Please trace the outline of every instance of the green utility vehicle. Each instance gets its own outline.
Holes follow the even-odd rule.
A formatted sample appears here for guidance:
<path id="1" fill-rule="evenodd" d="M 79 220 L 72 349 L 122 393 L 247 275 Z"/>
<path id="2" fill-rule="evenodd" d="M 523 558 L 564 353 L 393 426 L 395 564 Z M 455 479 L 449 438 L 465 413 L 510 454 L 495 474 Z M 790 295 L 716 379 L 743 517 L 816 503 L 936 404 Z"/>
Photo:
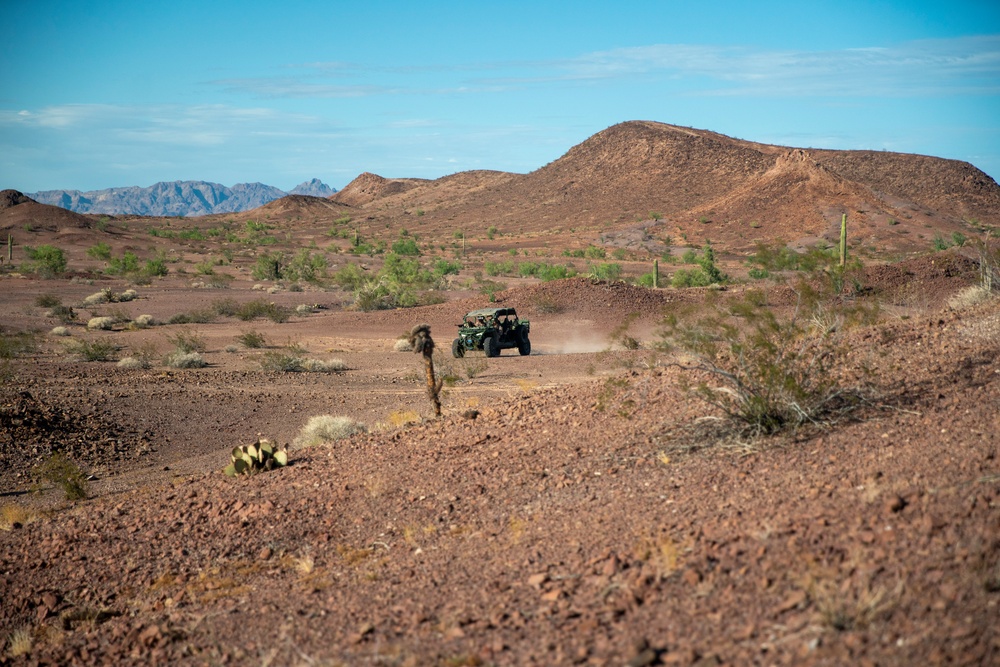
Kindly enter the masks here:
<path id="1" fill-rule="evenodd" d="M 514 308 L 487 308 L 471 311 L 465 315 L 462 323 L 458 324 L 459 334 L 452 344 L 452 350 L 454 358 L 462 358 L 468 350 L 484 350 L 486 357 L 497 357 L 503 349 L 516 348 L 522 356 L 531 354 L 531 344 L 529 338 L 530 322 L 526 320 L 519 320 Z"/>

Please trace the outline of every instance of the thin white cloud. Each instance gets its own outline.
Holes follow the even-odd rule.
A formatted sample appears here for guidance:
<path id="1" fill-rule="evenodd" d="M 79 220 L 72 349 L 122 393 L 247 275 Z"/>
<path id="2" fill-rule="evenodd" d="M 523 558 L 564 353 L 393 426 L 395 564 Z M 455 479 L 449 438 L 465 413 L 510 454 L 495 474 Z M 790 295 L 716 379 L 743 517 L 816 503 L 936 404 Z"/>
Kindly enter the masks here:
<path id="1" fill-rule="evenodd" d="M 669 44 L 624 48 L 588 54 L 561 64 L 563 79 L 596 81 L 626 77 L 660 77 L 679 81 L 688 80 L 696 91 L 718 94 L 767 95 L 879 95 L 996 94 L 1000 89 L 1000 35 L 917 41 L 894 46 L 821 51 L 777 51 L 751 48 Z"/>

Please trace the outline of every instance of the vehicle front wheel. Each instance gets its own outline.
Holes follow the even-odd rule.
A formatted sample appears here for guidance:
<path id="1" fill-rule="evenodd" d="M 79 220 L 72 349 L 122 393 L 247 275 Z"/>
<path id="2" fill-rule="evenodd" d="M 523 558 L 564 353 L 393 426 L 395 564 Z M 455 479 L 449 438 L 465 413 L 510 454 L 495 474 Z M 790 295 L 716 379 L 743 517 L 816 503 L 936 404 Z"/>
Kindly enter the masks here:
<path id="1" fill-rule="evenodd" d="M 465 353 L 465 349 L 460 338 L 455 338 L 452 344 L 452 352 L 454 358 L 463 358 Z"/>
<path id="2" fill-rule="evenodd" d="M 497 357 L 500 353 L 500 349 L 494 337 L 490 336 L 483 337 L 483 347 L 486 357 Z"/>
<path id="3" fill-rule="evenodd" d="M 531 344 L 529 339 L 527 335 L 524 335 L 518 345 L 518 351 L 521 356 L 526 356 L 530 355 L 531 351 Z"/>

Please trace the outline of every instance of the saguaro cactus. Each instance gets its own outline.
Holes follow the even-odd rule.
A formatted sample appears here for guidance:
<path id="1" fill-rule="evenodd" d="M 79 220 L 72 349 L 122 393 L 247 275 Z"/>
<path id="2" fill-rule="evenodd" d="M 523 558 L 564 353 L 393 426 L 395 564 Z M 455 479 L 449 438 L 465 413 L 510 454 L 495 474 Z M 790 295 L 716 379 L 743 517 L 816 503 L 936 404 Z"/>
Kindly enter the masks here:
<path id="1" fill-rule="evenodd" d="M 846 267 L 847 257 L 847 213 L 842 214 L 840 241 L 840 267 Z"/>
<path id="2" fill-rule="evenodd" d="M 430 333 L 430 324 L 419 324 L 412 329 L 409 336 L 409 341 L 414 352 L 422 355 L 424 360 L 428 395 L 432 403 L 436 418 L 441 416 L 440 392 L 443 384 L 443 380 L 437 380 L 434 373 L 433 358 L 434 343 Z"/>

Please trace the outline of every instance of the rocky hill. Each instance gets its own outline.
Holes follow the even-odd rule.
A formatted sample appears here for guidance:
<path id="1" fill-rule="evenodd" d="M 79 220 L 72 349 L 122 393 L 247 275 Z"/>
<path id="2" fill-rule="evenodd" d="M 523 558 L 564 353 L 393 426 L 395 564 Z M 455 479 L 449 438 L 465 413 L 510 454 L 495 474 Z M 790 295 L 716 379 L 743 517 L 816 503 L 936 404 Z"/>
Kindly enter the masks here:
<path id="1" fill-rule="evenodd" d="M 280 189 L 260 183 L 240 183 L 231 187 L 203 181 L 159 182 L 149 187 L 132 186 L 85 192 L 73 190 L 53 190 L 26 194 L 36 201 L 80 213 L 119 215 L 174 216 L 197 216 L 219 213 L 238 212 L 256 208 L 288 194 Z M 291 193 L 327 197 L 336 192 L 316 178 L 298 185 Z"/>
<path id="2" fill-rule="evenodd" d="M 778 238 L 805 243 L 837 232 L 841 215 L 848 214 L 854 231 L 866 242 L 891 249 L 914 243 L 925 245 L 935 234 L 971 233 L 977 224 L 1000 225 L 1000 185 L 973 165 L 955 160 L 888 152 L 820 150 L 768 145 L 728 137 L 717 133 L 654 122 L 632 121 L 610 127 L 571 149 L 559 159 L 531 173 L 468 172 L 430 181 L 387 179 L 366 172 L 332 198 L 374 216 L 373 227 L 403 220 L 414 209 L 422 210 L 421 224 L 426 234 L 437 227 L 479 234 L 491 225 L 509 234 L 537 234 L 572 230 L 609 235 L 640 226 L 645 232 L 702 243 L 707 239 L 734 247 L 751 247 L 757 239 Z"/>

